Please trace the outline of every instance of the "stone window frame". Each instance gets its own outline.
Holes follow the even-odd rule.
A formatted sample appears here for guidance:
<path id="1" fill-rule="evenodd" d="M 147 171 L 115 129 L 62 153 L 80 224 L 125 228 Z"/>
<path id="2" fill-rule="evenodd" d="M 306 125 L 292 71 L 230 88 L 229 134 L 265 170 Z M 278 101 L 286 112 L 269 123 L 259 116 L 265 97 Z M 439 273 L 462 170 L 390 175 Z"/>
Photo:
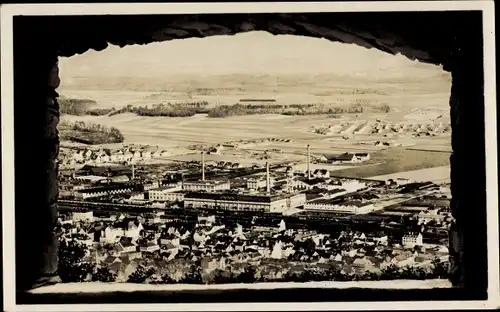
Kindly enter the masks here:
<path id="1" fill-rule="evenodd" d="M 142 16 L 144 27 L 142 34 L 129 28 L 120 31 L 114 27 L 104 28 L 102 33 L 95 32 L 98 27 L 85 30 L 63 18 L 58 21 L 73 25 L 73 35 L 65 38 L 56 31 L 55 24 L 41 17 L 14 17 L 14 65 L 15 143 L 15 160 L 24 166 L 16 166 L 16 189 L 24 188 L 27 180 L 41 187 L 29 198 L 16 197 L 16 214 L 22 213 L 23 207 L 32 206 L 43 207 L 33 211 L 29 225 L 42 233 L 50 233 L 57 209 L 57 160 L 59 145 L 57 126 L 59 116 L 56 90 L 59 83 L 57 60 L 58 56 L 67 56 L 72 53 L 82 53 L 89 49 L 102 50 L 108 45 L 106 35 L 113 39 L 109 42 L 123 46 L 134 43 L 143 44 L 169 38 L 170 34 L 164 30 L 172 27 L 167 25 L 158 32 L 153 30 L 159 19 L 148 21 L 148 17 Z M 452 72 L 452 83 L 450 101 L 450 111 L 452 119 L 452 142 L 453 154 L 450 159 L 452 170 L 452 210 L 457 222 L 452 226 L 450 252 L 454 266 L 453 283 L 465 290 L 469 298 L 484 298 L 487 282 L 486 246 L 481 243 L 486 241 L 486 201 L 485 190 L 486 182 L 482 172 L 486 171 L 484 156 L 484 121 L 482 16 L 475 12 L 450 12 L 446 19 L 455 29 L 446 39 L 447 50 L 429 48 L 429 53 L 412 47 L 411 43 L 406 42 L 394 49 L 408 56 L 432 63 L 435 58 L 443 61 L 445 70 Z M 387 32 L 371 25 L 377 34 L 371 33 L 362 27 L 356 28 L 358 22 L 366 26 L 367 21 L 356 20 L 351 25 L 345 20 L 333 23 L 332 28 L 346 36 L 341 41 L 374 47 L 390 53 L 394 52 L 387 44 L 382 33 L 397 41 L 406 30 Z M 288 17 L 277 14 L 272 23 L 262 24 L 262 14 L 255 14 L 242 23 L 235 23 L 232 29 L 236 32 L 252 29 L 269 31 L 273 33 L 289 33 L 279 26 Z M 44 243 L 34 247 L 34 253 L 40 256 L 30 259 L 43 263 L 54 262 L 54 248 L 50 246 L 50 236 L 39 235 Z M 16 222 L 16 254 L 26 241 L 21 229 L 22 225 Z M 40 275 L 39 266 L 25 270 L 27 274 Z M 316 36 L 313 30 L 304 27 L 299 34 Z M 31 103 L 38 103 L 29 107 L 31 114 L 22 116 L 22 111 Z M 17 268 L 23 267 L 23 257 L 17 254 Z M 203 36 L 214 29 L 205 29 L 197 35 L 189 34 L 189 36 Z M 408 25 L 405 36 L 417 40 L 408 33 L 416 30 Z M 23 287 L 25 280 L 18 274 L 17 286 Z M 28 125 L 38 132 L 25 133 Z M 436 20 L 431 17 L 426 27 L 431 27 Z M 473 214 L 468 213 L 467 207 L 477 207 Z M 476 139 L 465 142 L 466 134 Z M 306 14 L 299 14 L 297 20 L 301 21 Z M 210 16 L 207 20 L 211 24 L 216 17 Z M 465 18 L 472 23 L 458 23 Z M 58 29 L 67 36 L 68 29 Z M 474 180 L 474 184 L 469 186 L 466 180 Z M 127 16 L 106 18 L 127 19 Z M 56 269 L 49 265 L 44 271 Z M 106 17 L 96 23 L 101 26 Z M 319 24 L 326 23 L 319 18 Z M 418 13 L 429 16 L 428 12 Z M 137 22 L 137 16 L 131 19 Z"/>

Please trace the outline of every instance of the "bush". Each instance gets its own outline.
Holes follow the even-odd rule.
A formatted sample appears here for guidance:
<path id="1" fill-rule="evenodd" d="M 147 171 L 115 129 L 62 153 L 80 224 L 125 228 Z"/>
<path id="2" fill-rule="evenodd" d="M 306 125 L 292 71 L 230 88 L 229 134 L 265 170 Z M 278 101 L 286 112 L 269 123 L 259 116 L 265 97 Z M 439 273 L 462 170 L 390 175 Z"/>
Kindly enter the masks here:
<path id="1" fill-rule="evenodd" d="M 256 271 L 253 267 L 249 267 L 237 277 L 238 282 L 241 283 L 254 283 L 256 280 L 255 273 L 256 275 Z"/>
<path id="2" fill-rule="evenodd" d="M 115 282 L 116 280 L 117 275 L 115 273 L 111 272 L 109 268 L 107 267 L 98 267 L 92 274 L 92 281 L 106 282 L 107 283 Z"/>
<path id="3" fill-rule="evenodd" d="M 88 281 L 93 269 L 92 265 L 83 261 L 88 249 L 86 245 L 79 243 L 74 240 L 68 241 L 61 239 L 59 241 L 59 249 L 58 254 L 59 258 L 58 263 L 58 275 L 64 283 Z"/>
<path id="4" fill-rule="evenodd" d="M 198 267 L 192 267 L 191 270 L 191 272 L 187 273 L 179 282 L 179 283 L 192 284 L 203 284 L 202 274 L 201 273 L 201 269 Z"/>
<path id="5" fill-rule="evenodd" d="M 141 265 L 137 267 L 137 268 L 128 278 L 127 282 L 130 283 L 135 283 L 140 284 L 148 282 L 152 278 L 155 273 L 155 269 L 153 268 L 146 268 L 145 266 Z"/>

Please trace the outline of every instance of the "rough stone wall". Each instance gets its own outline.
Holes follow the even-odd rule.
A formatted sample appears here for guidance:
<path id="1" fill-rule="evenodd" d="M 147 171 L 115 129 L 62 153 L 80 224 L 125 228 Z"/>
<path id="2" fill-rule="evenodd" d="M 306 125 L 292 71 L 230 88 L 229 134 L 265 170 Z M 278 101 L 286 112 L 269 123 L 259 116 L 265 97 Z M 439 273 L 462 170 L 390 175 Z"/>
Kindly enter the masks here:
<path id="1" fill-rule="evenodd" d="M 380 12 L 375 14 L 370 12 L 359 13 L 298 13 L 276 14 L 213 14 L 126 16 L 94 16 L 90 19 L 84 16 L 64 17 L 66 16 L 51 17 L 50 22 L 44 17 L 36 17 L 40 30 L 49 33 L 53 33 L 57 42 L 59 55 L 66 56 L 83 53 L 89 49 L 102 50 L 109 44 L 123 46 L 131 44 L 146 44 L 151 42 L 218 35 L 228 35 L 255 30 L 263 30 L 275 34 L 286 34 L 324 38 L 329 40 L 355 44 L 368 48 L 375 48 L 392 54 L 401 53 L 409 58 L 435 64 L 444 64 L 448 58 L 448 51 L 452 44 L 451 39 L 460 24 L 467 20 L 467 12 L 452 12 L 443 16 L 443 12 Z"/>
<path id="2" fill-rule="evenodd" d="M 14 29 L 14 76 L 15 178 L 16 228 L 15 234 L 16 246 L 16 289 L 28 289 L 41 278 L 55 274 L 57 270 L 57 242 L 54 232 L 57 219 L 58 179 L 58 165 L 59 141 L 57 127 L 59 119 L 59 110 L 56 89 L 59 85 L 56 50 L 42 37 L 31 37 L 29 30 L 23 27 Z M 26 41 L 20 38 L 32 38 Z"/>
<path id="3" fill-rule="evenodd" d="M 483 124 L 476 122 L 484 119 L 484 90 L 482 36 L 477 36 L 478 28 L 476 23 L 463 28 L 462 35 L 454 38 L 454 47 L 451 51 L 449 62 L 452 74 L 452 84 L 450 100 L 450 110 L 452 130 L 452 147 L 453 153 L 450 159 L 451 166 L 452 194 L 451 208 L 456 221 L 450 231 L 450 258 L 452 265 L 452 281 L 456 285 L 462 286 L 474 291 L 479 291 L 487 288 L 487 261 L 486 244 L 487 240 L 486 223 L 486 179 L 485 156 L 481 151 L 485 151 L 485 129 Z"/>

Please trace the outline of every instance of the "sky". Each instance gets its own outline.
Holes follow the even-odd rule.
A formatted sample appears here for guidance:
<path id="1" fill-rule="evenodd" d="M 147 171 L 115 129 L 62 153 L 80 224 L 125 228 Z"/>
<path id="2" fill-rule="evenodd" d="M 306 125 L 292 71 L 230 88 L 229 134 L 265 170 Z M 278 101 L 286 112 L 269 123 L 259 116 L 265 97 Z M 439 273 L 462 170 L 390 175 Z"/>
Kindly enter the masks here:
<path id="1" fill-rule="evenodd" d="M 112 45 L 100 52 L 90 50 L 83 54 L 60 60 L 61 76 L 68 78 L 80 76 L 87 77 L 97 76 L 104 77 L 147 77 L 198 74 L 202 75 L 221 74 L 289 74 L 297 73 L 310 74 L 319 74 L 332 73 L 340 75 L 367 76 L 375 75 L 380 77 L 393 78 L 411 75 L 424 77 L 440 75 L 444 71 L 438 66 L 413 61 L 401 55 L 393 55 L 374 49 L 369 49 L 352 44 L 339 43 L 317 38 L 288 35 L 273 35 L 267 32 L 255 31 L 231 36 L 215 36 L 203 38 L 193 38 L 153 43 L 146 45 L 134 45 L 121 48 Z"/>

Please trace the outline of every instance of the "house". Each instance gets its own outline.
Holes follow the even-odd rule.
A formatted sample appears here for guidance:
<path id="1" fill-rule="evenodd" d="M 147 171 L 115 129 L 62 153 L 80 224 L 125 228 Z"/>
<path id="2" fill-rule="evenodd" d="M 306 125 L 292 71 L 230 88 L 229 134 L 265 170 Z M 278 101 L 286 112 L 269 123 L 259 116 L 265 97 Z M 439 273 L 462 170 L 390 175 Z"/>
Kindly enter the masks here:
<path id="1" fill-rule="evenodd" d="M 315 178 L 310 180 L 306 178 L 300 178 L 293 181 L 293 187 L 297 189 L 310 190 L 316 187 L 317 188 L 321 188 L 326 182 L 326 180 L 321 178 Z"/>
<path id="2" fill-rule="evenodd" d="M 128 176 L 124 175 L 118 175 L 120 176 L 116 176 L 111 178 L 111 182 L 118 183 L 125 182 L 129 182 L 130 180 Z"/>
<path id="3" fill-rule="evenodd" d="M 176 248 L 180 246 L 180 238 L 176 237 L 174 236 L 176 235 L 171 234 L 164 238 L 160 238 L 160 245 L 170 247 L 169 249 L 174 248 Z M 196 239 L 195 240 L 196 242 Z"/>
<path id="4" fill-rule="evenodd" d="M 143 229 L 143 227 L 141 223 L 136 220 L 134 221 L 129 221 L 127 224 L 126 220 L 124 225 L 122 220 L 120 220 L 122 224 L 120 226 L 118 229 L 113 229 L 114 234 L 118 234 L 119 232 L 119 237 L 125 236 L 131 238 L 133 243 L 134 242 L 140 237 L 140 233 Z M 108 231 L 109 227 L 105 229 Z"/>
<path id="5" fill-rule="evenodd" d="M 120 228 L 113 228 L 108 226 L 108 227 L 101 231 L 101 236 L 99 240 L 102 244 L 109 243 L 114 243 L 118 241 L 124 234 L 124 230 Z"/>
<path id="6" fill-rule="evenodd" d="M 326 178 L 330 177 L 330 173 L 329 170 L 325 169 L 315 169 L 313 173 L 314 176 L 320 178 Z"/>
<path id="7" fill-rule="evenodd" d="M 141 152 L 138 150 L 134 151 L 132 154 L 133 159 L 140 159 L 141 157 Z"/>
<path id="8" fill-rule="evenodd" d="M 149 242 L 142 244 L 141 243 L 139 247 L 141 252 L 153 252 L 159 250 L 160 250 L 160 246 L 157 243 L 150 241 Z"/>
<path id="9" fill-rule="evenodd" d="M 141 157 L 144 159 L 148 159 L 152 158 L 152 155 L 150 151 L 145 151 L 141 152 Z"/>
<path id="10" fill-rule="evenodd" d="M 219 146 L 213 147 L 211 147 L 208 152 L 210 154 L 217 154 L 217 155 L 221 154 L 223 147 L 218 145 Z"/>
<path id="11" fill-rule="evenodd" d="M 422 233 L 417 233 L 419 234 L 413 233 L 408 233 L 402 237 L 402 245 L 407 248 L 412 248 L 416 246 L 422 246 L 423 244 L 423 238 Z"/>
<path id="12" fill-rule="evenodd" d="M 76 212 L 76 211 L 72 213 L 72 220 L 73 222 L 88 221 L 93 221 L 94 217 L 93 216 L 93 211 L 80 212 Z"/>
<path id="13" fill-rule="evenodd" d="M 327 154 L 325 154 L 321 156 L 319 160 L 324 163 L 332 163 L 336 160 L 337 156 L 338 155 Z"/>
<path id="14" fill-rule="evenodd" d="M 141 259 L 142 257 L 142 253 L 139 251 L 133 251 L 131 252 L 122 252 L 120 256 L 122 260 L 122 262 L 126 262 L 127 259 L 129 262 L 135 259 Z"/>
<path id="15" fill-rule="evenodd" d="M 125 253 L 130 253 L 135 252 L 137 251 L 137 247 L 136 245 L 132 243 L 132 239 L 128 237 L 121 237 L 117 245 L 117 250 L 120 254 Z"/>
<path id="16" fill-rule="evenodd" d="M 328 163 L 336 164 L 349 163 L 356 163 L 363 162 L 369 160 L 370 160 L 370 155 L 367 153 L 342 153 L 344 154 L 336 155 L 323 155 L 320 159 L 320 161 Z"/>

